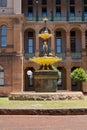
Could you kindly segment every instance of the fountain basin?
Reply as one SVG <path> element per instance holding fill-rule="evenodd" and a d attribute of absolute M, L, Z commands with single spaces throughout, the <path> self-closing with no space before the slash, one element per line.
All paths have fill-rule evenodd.
<path fill-rule="evenodd" d="M 36 72 L 35 70 L 34 77 L 34 83 L 35 91 L 38 92 L 56 92 L 57 90 L 57 86 L 58 72 L 53 70 L 37 70 Z"/>

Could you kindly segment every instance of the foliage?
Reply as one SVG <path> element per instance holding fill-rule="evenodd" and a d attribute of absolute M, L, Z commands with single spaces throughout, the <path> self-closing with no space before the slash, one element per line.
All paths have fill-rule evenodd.
<path fill-rule="evenodd" d="M 60 73 L 58 69 L 53 65 L 51 65 L 52 69 L 55 71 L 57 71 L 58 75 L 58 80 L 60 77 Z"/>
<path fill-rule="evenodd" d="M 71 74 L 71 78 L 76 82 L 82 82 L 87 81 L 87 75 L 84 69 L 82 68 L 76 68 Z"/>

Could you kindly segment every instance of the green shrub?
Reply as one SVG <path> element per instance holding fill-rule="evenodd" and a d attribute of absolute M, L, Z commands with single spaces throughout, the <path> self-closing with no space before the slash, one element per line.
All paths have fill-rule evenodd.
<path fill-rule="evenodd" d="M 71 78 L 76 82 L 82 82 L 87 81 L 87 75 L 83 68 L 77 68 L 72 72 L 71 73 Z"/>

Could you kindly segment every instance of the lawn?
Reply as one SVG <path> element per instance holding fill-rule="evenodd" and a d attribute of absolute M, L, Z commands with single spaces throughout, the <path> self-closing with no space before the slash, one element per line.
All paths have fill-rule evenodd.
<path fill-rule="evenodd" d="M 46 108 L 50 109 L 55 108 L 55 109 L 60 108 L 87 108 L 87 96 L 84 96 L 86 97 L 82 100 L 65 100 L 51 101 L 27 101 L 29 100 L 22 101 L 14 100 L 10 100 L 7 98 L 0 98 L 0 109 L 10 109 L 8 108 L 17 109 L 21 109 L 19 108 L 24 109 L 37 109 L 41 108 L 45 109 Z"/>

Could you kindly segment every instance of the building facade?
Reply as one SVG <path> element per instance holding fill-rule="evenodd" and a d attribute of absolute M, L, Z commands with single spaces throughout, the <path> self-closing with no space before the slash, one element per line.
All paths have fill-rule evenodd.
<path fill-rule="evenodd" d="M 52 36 L 48 41 L 49 49 L 49 53 L 51 53 L 55 56 L 61 57 L 62 61 L 55 63 L 55 65 L 60 71 L 60 76 L 61 74 L 58 84 L 58 89 L 63 90 L 67 90 L 71 91 L 76 90 L 81 90 L 81 88 L 76 87 L 77 85 L 71 79 L 70 75 L 72 71 L 76 68 L 81 67 L 87 70 L 87 0 L 17 0 L 0 0 L 0 94 L 8 94 L 13 91 L 17 92 L 28 91 L 34 91 L 34 79 L 33 81 L 34 71 L 36 70 L 40 67 L 34 63 L 29 61 L 30 58 L 40 56 L 42 55 L 42 48 L 43 40 L 37 36 L 43 30 L 44 26 L 43 18 L 46 17 L 48 18 L 47 27 Z M 31 70 L 33 74 L 31 79 L 30 80 L 28 76 L 26 71 Z"/>

